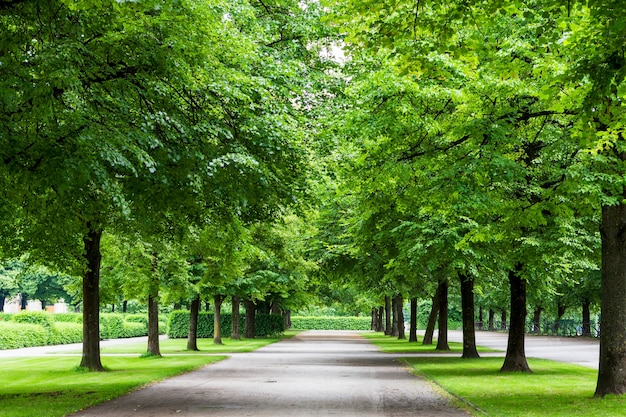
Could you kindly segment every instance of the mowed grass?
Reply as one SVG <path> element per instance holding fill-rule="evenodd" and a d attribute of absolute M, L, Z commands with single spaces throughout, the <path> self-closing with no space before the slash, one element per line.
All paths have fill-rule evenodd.
<path fill-rule="evenodd" d="M 146 384 L 196 369 L 225 358 L 225 356 L 194 355 L 194 356 L 168 356 L 161 358 L 121 357 L 102 357 L 102 363 L 108 371 L 96 373 L 87 372 L 76 369 L 81 357 L 71 356 L 55 356 L 20 358 L 8 358 L 0 359 L 0 369 L 4 370 L 0 387 L 0 417 L 52 417 L 63 416 L 98 403 L 118 397 Z"/>
<path fill-rule="evenodd" d="M 487 357 L 476 359 L 461 359 L 462 346 L 449 345 L 459 355 L 441 356 L 427 355 L 402 359 L 413 368 L 415 373 L 432 381 L 451 394 L 475 416 L 506 417 L 567 417 L 571 416 L 592 417 L 614 417 L 626 415 L 626 396 L 607 396 L 602 399 L 593 397 L 597 379 L 597 370 L 577 365 L 567 364 L 553 361 L 529 358 L 528 362 L 533 372 L 528 374 L 518 373 L 501 373 L 500 369 L 503 363 L 503 357 Z M 434 345 L 423 351 L 417 344 L 408 350 L 397 347 L 398 341 L 383 335 L 373 333 L 364 335 L 385 352 L 393 352 L 434 353 Z"/>
<path fill-rule="evenodd" d="M 137 342 L 102 348 L 102 362 L 107 371 L 98 373 L 86 372 L 76 368 L 80 361 L 80 355 L 46 355 L 39 357 L 0 358 L 0 368 L 2 372 L 0 379 L 0 417 L 60 417 L 120 396 L 145 385 L 200 368 L 205 365 L 225 359 L 228 352 L 248 352 L 275 342 L 283 338 L 293 336 L 297 332 L 288 332 L 279 338 L 248 339 L 239 341 L 226 338 L 223 345 L 214 345 L 212 339 L 198 339 L 199 352 L 186 351 L 186 339 L 161 340 L 160 345 L 163 358 L 140 357 L 146 350 L 146 342 Z"/>
<path fill-rule="evenodd" d="M 462 353 L 462 343 L 450 342 L 448 344 L 451 350 L 445 351 L 440 351 L 436 350 L 436 339 L 432 345 L 422 345 L 422 341 L 423 337 L 418 335 L 418 341 L 409 343 L 408 340 L 408 332 L 406 340 L 400 340 L 396 337 L 391 337 L 379 332 L 368 332 L 361 335 L 366 338 L 379 347 L 381 351 L 388 353 Z M 487 348 L 477 347 L 478 352 L 497 352 L 497 350 Z"/>

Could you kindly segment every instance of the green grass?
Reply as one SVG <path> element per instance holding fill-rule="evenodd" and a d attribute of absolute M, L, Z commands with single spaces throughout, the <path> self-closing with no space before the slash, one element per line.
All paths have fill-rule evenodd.
<path fill-rule="evenodd" d="M 214 345 L 212 339 L 198 339 L 199 352 L 186 351 L 186 339 L 162 340 L 160 344 L 162 358 L 138 357 L 146 351 L 146 342 L 129 343 L 102 349 L 102 362 L 107 371 L 100 373 L 90 373 L 77 368 L 81 358 L 77 355 L 71 356 L 44 355 L 44 357 L 0 358 L 0 368 L 4 373 L 0 387 L 0 417 L 60 417 L 111 399 L 116 398 L 144 385 L 199 368 L 203 366 L 227 358 L 224 354 L 234 352 L 248 352 L 277 341 L 283 338 L 293 336 L 297 332 L 288 332 L 283 336 L 276 338 L 250 339 L 239 341 L 224 339 L 224 345 Z M 107 356 L 106 354 L 130 356 Z"/>
<path fill-rule="evenodd" d="M 366 338 L 381 349 L 381 351 L 388 353 L 453 353 L 462 353 L 462 344 L 455 342 L 449 342 L 450 351 L 440 351 L 436 350 L 436 340 L 433 345 L 422 345 L 423 336 L 418 336 L 418 342 L 414 343 L 408 343 L 408 334 L 406 340 L 398 340 L 397 337 L 393 337 L 387 336 L 380 332 L 368 332 L 361 335 Z M 497 352 L 497 350 L 482 347 L 478 347 L 478 352 Z"/>
<path fill-rule="evenodd" d="M 225 357 L 202 355 L 204 356 L 172 356 L 160 358 L 118 357 L 103 357 L 102 361 L 107 371 L 99 373 L 91 373 L 76 369 L 80 359 L 74 356 L 51 356 L 32 358 L 10 358 L 0 359 L 0 367 L 4 372 L 0 389 L 0 417 L 52 417 L 63 416 L 76 411 L 122 395 L 149 383 L 199 368 L 207 364 L 218 361 Z"/>
<path fill-rule="evenodd" d="M 528 359 L 533 374 L 510 373 L 504 374 L 499 372 L 504 358 L 484 358 L 468 360 L 444 357 L 422 357 L 405 359 L 418 373 L 434 381 L 448 392 L 470 403 L 479 410 L 474 412 L 475 416 L 512 417 L 556 417 L 566 416 L 605 417 L 622 416 L 626 414 L 626 397 L 608 396 L 603 399 L 593 398 L 597 376 L 597 370 L 580 366 L 539 359 Z"/>
<path fill-rule="evenodd" d="M 469 360 L 459 358 L 463 348 L 460 344 L 450 343 L 451 351 L 458 354 L 444 357 L 427 355 L 435 352 L 434 346 L 424 347 L 419 344 L 411 344 L 377 333 L 369 333 L 363 335 L 386 352 L 403 353 L 426 353 L 421 357 L 405 358 L 404 361 L 414 369 L 415 373 L 435 382 L 444 390 L 460 400 L 459 404 L 469 405 L 473 416 L 508 417 L 562 417 L 566 416 L 595 417 L 614 417 L 626 415 L 626 396 L 608 396 L 603 399 L 593 398 L 597 377 L 597 370 L 581 366 L 540 359 L 527 359 L 533 372 L 529 374 L 499 372 L 503 362 L 503 357 L 487 357 Z M 479 352 L 489 351 L 479 348 Z"/>

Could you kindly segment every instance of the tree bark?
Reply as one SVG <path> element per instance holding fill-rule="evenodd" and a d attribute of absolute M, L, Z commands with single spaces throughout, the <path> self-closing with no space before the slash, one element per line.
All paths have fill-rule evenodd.
<path fill-rule="evenodd" d="M 223 344 L 222 340 L 221 327 L 221 308 L 223 301 L 225 297 L 221 295 L 214 295 L 214 328 L 213 343 L 219 345 Z"/>
<path fill-rule="evenodd" d="M 237 296 L 232 296 L 231 302 L 232 306 L 231 313 L 231 339 L 236 340 L 241 340 L 240 323 L 240 298 Z"/>
<path fill-rule="evenodd" d="M 436 292 L 432 299 L 432 304 L 427 325 L 422 343 L 424 345 L 432 345 L 435 326 L 436 325 L 439 312 L 439 287 Z"/>
<path fill-rule="evenodd" d="M 412 297 L 410 301 L 410 323 L 409 338 L 409 342 L 417 342 L 417 304 L 418 300 L 416 297 Z"/>
<path fill-rule="evenodd" d="M 395 301 L 395 307 L 396 305 L 394 316 L 397 316 L 396 324 L 397 328 L 396 330 L 398 339 L 402 340 L 406 339 L 405 332 L 403 305 L 404 304 L 402 295 L 398 294 L 394 299 Z"/>
<path fill-rule="evenodd" d="M 255 333 L 254 326 L 256 310 L 256 304 L 251 300 L 245 300 L 245 318 L 244 333 L 244 337 L 252 339 L 255 337 Z"/>
<path fill-rule="evenodd" d="M 439 298 L 438 330 L 438 334 L 436 350 L 445 351 L 450 350 L 448 343 L 448 283 L 446 279 L 439 282 L 438 292 Z"/>
<path fill-rule="evenodd" d="M 397 299 L 396 297 L 392 297 L 391 301 L 392 313 L 392 324 L 390 336 L 392 337 L 396 337 L 399 335 L 398 332 L 398 318 L 397 303 Z"/>
<path fill-rule="evenodd" d="M 511 310 L 507 349 L 503 366 L 502 365 L 501 372 L 531 372 L 526 359 L 525 352 L 525 322 L 527 313 L 526 306 L 526 281 L 520 277 L 521 267 L 519 264 L 515 269 L 509 272 L 509 278 L 511 298 Z"/>
<path fill-rule="evenodd" d="M 100 243 L 102 235 L 102 231 L 88 225 L 89 229 L 87 233 L 83 238 L 85 257 L 87 264 L 84 272 L 82 288 L 83 292 L 83 340 L 82 359 L 79 367 L 98 372 L 104 371 L 101 361 L 100 352 L 99 311 L 100 303 L 99 290 L 101 254 L 100 249 Z"/>
<path fill-rule="evenodd" d="M 6 298 L 6 296 L 2 295 L 0 295 L 0 312 L 4 312 L 4 305 Z"/>
<path fill-rule="evenodd" d="M 270 307 L 270 314 L 276 315 L 280 315 L 281 313 L 280 308 L 280 304 L 278 300 L 273 300 Z"/>
<path fill-rule="evenodd" d="M 158 357 L 162 356 L 160 352 L 158 317 L 159 275 L 158 266 L 158 257 L 156 253 L 153 253 L 152 274 L 150 284 L 148 300 L 148 338 L 147 355 Z"/>
<path fill-rule="evenodd" d="M 387 335 L 391 335 L 392 331 L 391 312 L 391 301 L 389 296 L 385 296 L 385 327 L 384 334 Z"/>
<path fill-rule="evenodd" d="M 622 203 L 614 206 L 602 206 L 601 235 L 602 246 L 601 291 L 601 318 L 599 370 L 595 395 L 601 397 L 610 394 L 620 395 L 626 393 L 626 248 L 626 204 Z"/>
<path fill-rule="evenodd" d="M 290 309 L 286 309 L 284 313 L 284 317 L 285 329 L 289 329 L 292 327 L 291 318 L 291 311 Z"/>
<path fill-rule="evenodd" d="M 555 326 L 554 325 L 555 330 L 555 334 L 559 335 L 558 334 L 560 326 L 560 322 L 564 314 L 565 314 L 566 308 L 565 304 L 564 304 L 560 302 L 558 303 L 557 304 L 557 316 Z"/>
<path fill-rule="evenodd" d="M 372 308 L 371 311 L 370 330 L 374 331 L 376 329 L 377 325 L 377 310 L 376 308 Z"/>
<path fill-rule="evenodd" d="M 197 342 L 198 318 L 200 306 L 200 297 L 199 295 L 191 302 L 190 309 L 190 316 L 188 337 L 187 346 L 187 350 L 198 351 Z"/>
<path fill-rule="evenodd" d="M 540 306 L 536 306 L 533 312 L 533 333 L 540 334 L 541 332 L 541 326 L 540 328 L 541 322 L 540 324 L 541 318 L 541 314 L 544 309 L 544 308 Z"/>
<path fill-rule="evenodd" d="M 495 326 L 494 322 L 495 316 L 495 312 L 494 310 L 490 308 L 488 314 L 488 330 L 491 331 L 495 331 Z"/>
<path fill-rule="evenodd" d="M 479 305 L 478 327 L 478 330 L 483 330 L 484 328 L 483 308 L 484 307 L 480 306 Z"/>
<path fill-rule="evenodd" d="M 501 312 L 501 330 L 507 330 L 507 311 L 506 309 L 502 309 Z"/>
<path fill-rule="evenodd" d="M 590 307 L 590 301 L 588 298 L 584 298 L 582 302 L 582 337 L 591 337 L 591 330 Z"/>
<path fill-rule="evenodd" d="M 378 308 L 378 321 L 377 319 L 378 326 L 375 330 L 378 332 L 384 332 L 383 319 L 384 321 L 384 306 L 382 306 Z"/>
<path fill-rule="evenodd" d="M 122 311 L 123 313 L 127 313 L 127 309 L 128 301 L 126 300 L 124 300 L 122 304 Z"/>
<path fill-rule="evenodd" d="M 463 349 L 462 358 L 467 359 L 478 358 L 480 357 L 477 351 L 476 342 L 474 316 L 474 278 L 459 273 L 459 277 L 461 284 L 461 298 L 462 310 L 463 332 Z"/>
<path fill-rule="evenodd" d="M 151 356 L 160 357 L 162 356 L 160 352 L 159 334 L 158 319 L 158 293 L 149 295 L 148 300 L 148 339 L 147 354 Z"/>

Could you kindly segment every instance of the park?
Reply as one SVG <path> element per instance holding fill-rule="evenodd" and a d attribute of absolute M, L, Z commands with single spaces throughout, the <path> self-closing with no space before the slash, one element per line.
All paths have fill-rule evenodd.
<path fill-rule="evenodd" d="M 335 358 L 356 365 L 363 346 L 394 375 L 410 384 L 429 381 L 419 392 L 390 384 L 397 397 L 371 394 L 366 377 L 341 385 L 351 372 L 334 369 L 327 388 L 353 386 L 355 411 L 363 398 L 379 398 L 362 412 L 385 416 L 385 401 L 402 415 L 418 414 L 422 391 L 450 400 L 451 412 L 515 415 L 552 410 L 559 415 L 622 415 L 626 410 L 626 113 L 622 98 L 626 93 L 626 10 L 619 0 L 445 1 L 263 0 L 0 0 L 0 352 L 80 345 L 66 355 L 0 359 L 3 375 L 35 375 L 0 393 L 0 406 L 12 415 L 26 403 L 67 404 L 49 415 L 61 416 L 122 395 L 149 383 L 194 370 L 209 373 L 249 353 L 260 356 L 286 346 L 334 344 L 311 336 L 314 331 L 360 332 L 339 343 L 356 348 L 355 358 Z M 598 352 L 591 362 L 564 364 L 527 353 L 527 345 L 540 340 L 567 340 Z M 333 413 L 331 392 L 325 409 L 318 389 L 300 391 L 288 384 L 296 397 L 323 405 L 302 409 L 302 415 Z M 108 355 L 105 342 L 139 338 L 142 342 Z M 73 406 L 71 382 L 84 387 L 79 408 Z M 507 336 L 497 347 L 479 342 L 487 334 Z M 537 411 L 518 396 L 531 395 L 546 407 Z M 417 376 L 395 373 L 400 362 Z M 400 356 L 387 361 L 393 351 L 425 357 Z M 118 375 L 120 384 L 100 390 Z M 219 411 L 237 416 L 235 407 Z"/>

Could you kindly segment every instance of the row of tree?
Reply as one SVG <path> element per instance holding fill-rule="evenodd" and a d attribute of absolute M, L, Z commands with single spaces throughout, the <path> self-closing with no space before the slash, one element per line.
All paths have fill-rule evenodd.
<path fill-rule="evenodd" d="M 296 279 L 304 267 L 287 235 L 298 225 L 286 219 L 293 209 L 302 210 L 311 173 L 307 131 L 315 122 L 307 113 L 324 97 L 316 93 L 326 78 L 327 60 L 322 59 L 326 34 L 318 21 L 323 9 L 313 3 L 305 7 L 296 1 L 235 1 L 227 0 L 175 1 L 12 0 L 0 2 L 0 211 L 1 255 L 4 260 L 28 255 L 28 262 L 82 278 L 83 348 L 81 367 L 102 371 L 99 349 L 99 310 L 101 282 L 137 292 L 148 300 L 151 324 L 158 309 L 159 289 L 166 287 L 171 297 L 198 299 L 198 294 L 212 294 L 216 305 L 237 286 L 248 298 L 262 298 L 268 293 L 287 294 L 305 283 Z M 260 279 L 266 279 L 269 288 L 259 289 Z"/>
<path fill-rule="evenodd" d="M 429 1 L 360 2 L 332 0 L 333 21 L 343 32 L 348 59 L 344 66 L 347 87 L 337 99 L 327 135 L 339 145 L 324 156 L 329 170 L 321 208 L 319 257 L 329 274 L 379 298 L 381 294 L 414 298 L 447 292 L 448 283 L 455 279 L 461 287 L 466 347 L 472 346 L 475 292 L 488 297 L 505 284 L 509 286 L 509 343 L 502 371 L 530 371 L 524 353 L 524 339 L 528 294 L 567 294 L 567 288 L 585 287 L 601 274 L 602 331 L 597 396 L 626 393 L 626 264 L 624 170 L 626 143 L 622 132 L 626 115 L 622 104 L 626 66 L 622 41 L 625 31 L 623 9 L 617 1 L 505 1 L 497 0 L 433 2 Z"/>

